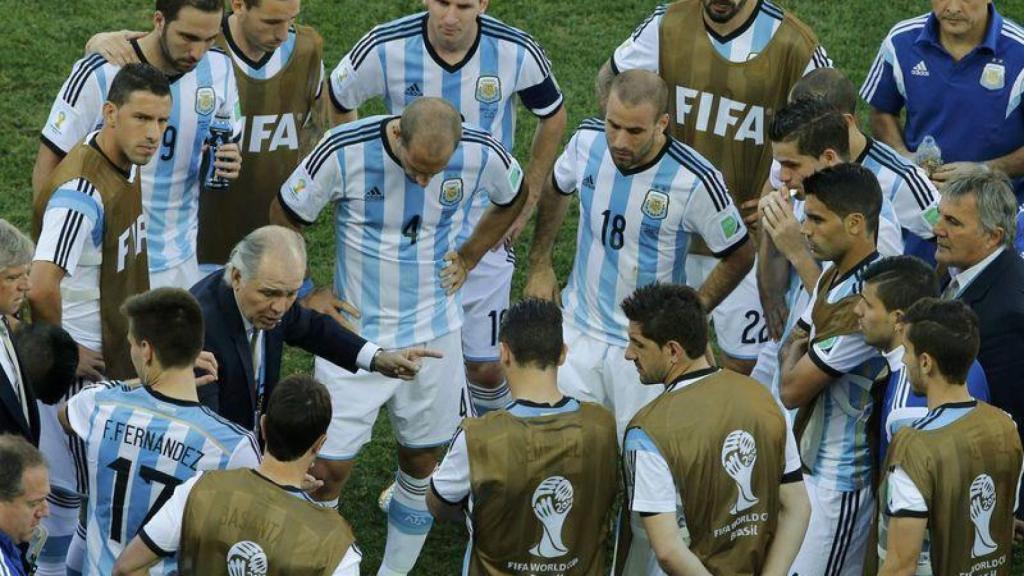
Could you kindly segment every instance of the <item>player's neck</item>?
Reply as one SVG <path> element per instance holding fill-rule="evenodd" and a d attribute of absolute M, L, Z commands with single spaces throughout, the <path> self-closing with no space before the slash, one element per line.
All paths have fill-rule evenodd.
<path fill-rule="evenodd" d="M 181 369 L 162 370 L 150 375 L 145 381 L 147 386 L 165 396 L 178 400 L 198 402 L 194 372 L 192 367 Z"/>
<path fill-rule="evenodd" d="M 709 18 L 706 13 L 702 13 L 706 28 L 710 30 L 720 37 L 728 37 L 746 24 L 758 8 L 761 3 L 757 0 L 748 0 L 740 12 L 726 22 L 720 23 L 714 21 Z"/>
<path fill-rule="evenodd" d="M 930 411 L 947 404 L 967 402 L 972 400 L 965 383 L 951 383 L 940 377 L 929 382 L 926 393 L 927 401 L 927 406 Z"/>
<path fill-rule="evenodd" d="M 117 146 L 114 138 L 113 129 L 109 127 L 104 127 L 96 137 L 96 144 L 104 156 L 112 163 L 124 172 L 130 172 L 132 165 L 131 161 L 123 152 L 121 148 Z"/>
<path fill-rule="evenodd" d="M 857 127 L 849 127 L 849 137 L 850 157 L 852 161 L 856 161 L 863 153 L 867 145 L 867 138 Z"/>
<path fill-rule="evenodd" d="M 233 43 L 241 51 L 243 56 L 247 59 L 254 62 L 258 62 L 263 59 L 267 53 L 254 48 L 249 44 L 237 14 L 232 14 L 228 19 L 228 25 Z"/>
<path fill-rule="evenodd" d="M 887 354 L 892 352 L 903 345 L 903 340 L 898 331 L 894 331 L 888 344 L 881 348 L 883 353 Z"/>
<path fill-rule="evenodd" d="M 988 28 L 988 20 L 987 18 L 984 25 L 976 27 L 964 34 L 955 35 L 943 31 L 940 26 L 939 38 L 942 45 L 953 58 L 958 61 L 983 42 Z"/>
<path fill-rule="evenodd" d="M 475 21 L 472 30 L 467 32 L 464 37 L 456 44 L 445 42 L 439 39 L 434 26 L 427 24 L 427 40 L 436 55 L 442 60 L 450 66 L 454 66 L 462 62 L 468 52 L 474 45 L 479 32 L 479 23 Z"/>
<path fill-rule="evenodd" d="M 852 244 L 850 248 L 839 260 L 835 262 L 840 276 L 844 276 L 869 256 L 877 250 L 873 240 L 863 239 L 859 239 Z"/>
<path fill-rule="evenodd" d="M 679 362 L 672 367 L 666 377 L 664 384 L 669 385 L 677 381 L 684 376 L 689 373 L 709 368 L 711 367 L 707 360 L 706 356 L 701 356 L 692 360 Z"/>
<path fill-rule="evenodd" d="M 513 367 L 506 367 L 506 377 L 512 396 L 518 400 L 524 400 L 535 403 L 553 405 L 561 401 L 564 396 L 559 391 L 557 385 L 557 372 L 554 368 L 543 370 L 533 368 Z"/>
<path fill-rule="evenodd" d="M 153 30 L 138 40 L 138 44 L 147 63 L 155 68 L 169 77 L 175 76 L 181 73 L 174 67 L 173 63 L 165 59 L 160 44 L 159 31 Z"/>
<path fill-rule="evenodd" d="M 258 472 L 264 477 L 281 486 L 302 487 L 306 472 L 309 468 L 310 461 L 303 457 L 291 462 L 282 462 L 273 457 L 268 451 L 264 451 L 263 459 L 258 468 Z"/>

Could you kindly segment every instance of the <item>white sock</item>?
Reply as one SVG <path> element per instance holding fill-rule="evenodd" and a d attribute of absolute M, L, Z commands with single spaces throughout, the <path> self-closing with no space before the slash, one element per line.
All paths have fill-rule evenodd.
<path fill-rule="evenodd" d="M 490 411 L 502 409 L 506 408 L 513 400 L 507 382 L 503 381 L 498 387 L 493 389 L 482 387 L 469 382 L 469 390 L 478 416 L 483 416 Z"/>
<path fill-rule="evenodd" d="M 396 484 L 388 515 L 388 532 L 384 557 L 377 576 L 394 576 L 408 574 L 413 568 L 432 525 L 433 519 L 426 505 L 426 492 L 429 488 L 429 478 L 417 479 L 399 470 L 396 479 Z"/>
<path fill-rule="evenodd" d="M 36 574 L 40 576 L 64 576 L 68 573 L 66 563 L 73 536 L 79 523 L 79 509 L 81 501 L 80 497 L 60 489 L 54 489 L 47 499 L 51 514 L 40 522 L 49 534 L 37 560 L 37 569 Z"/>

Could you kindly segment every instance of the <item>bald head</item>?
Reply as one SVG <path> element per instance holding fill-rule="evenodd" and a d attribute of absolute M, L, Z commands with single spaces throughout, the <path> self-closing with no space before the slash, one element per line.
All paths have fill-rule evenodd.
<path fill-rule="evenodd" d="M 401 144 L 407 148 L 415 146 L 422 152 L 431 156 L 451 154 L 462 135 L 462 118 L 458 111 L 449 103 L 441 98 L 425 97 L 416 100 L 403 111 L 399 125 Z"/>
<path fill-rule="evenodd" d="M 839 70 L 832 68 L 819 68 L 802 77 L 793 87 L 790 93 L 789 102 L 808 99 L 821 100 L 843 114 L 854 114 L 858 97 L 857 90 L 851 81 Z"/>
<path fill-rule="evenodd" d="M 609 98 L 617 100 L 620 104 L 632 109 L 645 104 L 652 106 L 656 116 L 668 113 L 668 102 L 669 94 L 667 85 L 661 77 L 654 73 L 646 70 L 633 69 L 620 73 L 613 79 L 610 87 Z"/>

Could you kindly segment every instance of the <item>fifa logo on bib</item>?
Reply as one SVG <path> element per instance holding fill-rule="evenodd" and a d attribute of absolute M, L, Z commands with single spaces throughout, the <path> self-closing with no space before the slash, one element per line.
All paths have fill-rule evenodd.
<path fill-rule="evenodd" d="M 574 502 L 574 490 L 570 480 L 560 476 L 552 476 L 541 482 L 535 491 L 532 498 L 532 505 L 534 513 L 542 525 L 543 531 L 540 542 L 530 549 L 531 554 L 545 558 L 556 558 L 564 555 L 569 552 L 562 539 L 562 533 L 565 522 Z"/>
<path fill-rule="evenodd" d="M 208 86 L 199 88 L 196 92 L 195 107 L 196 113 L 205 116 L 211 114 L 214 110 L 216 102 L 215 92 L 213 88 Z"/>
<path fill-rule="evenodd" d="M 498 102 L 501 98 L 501 94 L 500 79 L 495 76 L 480 76 L 477 81 L 475 97 L 480 103 L 491 104 Z"/>
<path fill-rule="evenodd" d="M 439 201 L 443 206 L 450 207 L 459 203 L 463 197 L 463 183 L 461 179 L 456 178 L 443 181 L 440 194 Z"/>
<path fill-rule="evenodd" d="M 975 528 L 974 538 L 971 557 L 978 558 L 993 553 L 997 548 L 990 533 L 990 527 L 991 517 L 994 511 L 996 500 L 995 484 L 991 477 L 985 474 L 981 474 L 974 479 L 970 486 L 969 492 L 970 496 L 970 518 Z"/>
<path fill-rule="evenodd" d="M 746 431 L 736 430 L 727 435 L 723 444 L 721 459 L 722 464 L 726 472 L 737 485 L 738 491 L 737 500 L 730 510 L 731 514 L 736 515 L 748 509 L 757 504 L 759 500 L 753 493 L 751 485 L 751 477 L 757 457 L 757 449 L 754 437 Z"/>
<path fill-rule="evenodd" d="M 269 564 L 266 554 L 258 544 L 250 541 L 242 541 L 233 545 L 229 550 L 227 556 L 227 566 L 229 576 L 267 576 L 269 569 Z"/>

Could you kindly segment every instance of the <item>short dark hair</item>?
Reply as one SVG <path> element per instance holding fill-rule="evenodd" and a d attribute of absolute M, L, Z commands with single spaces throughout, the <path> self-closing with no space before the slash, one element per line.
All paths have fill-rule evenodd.
<path fill-rule="evenodd" d="M 706 353 L 708 339 L 708 324 L 705 308 L 697 292 L 688 286 L 678 284 L 654 283 L 638 289 L 621 303 L 621 307 L 628 320 L 639 323 L 643 336 L 662 346 L 673 340 L 681 345 L 689 358 L 696 358 Z"/>
<path fill-rule="evenodd" d="M 861 274 L 861 280 L 865 283 L 875 286 L 879 299 L 888 311 L 906 310 L 921 299 L 937 297 L 940 293 L 938 279 L 933 269 L 921 259 L 911 255 L 902 255 L 884 258 L 868 266 Z"/>
<path fill-rule="evenodd" d="M 26 470 L 46 465 L 46 461 L 40 451 L 22 436 L 14 434 L 0 434 L 0 501 L 9 502 L 20 496 L 23 492 L 22 478 Z"/>
<path fill-rule="evenodd" d="M 79 356 L 78 346 L 69 333 L 59 326 L 40 321 L 25 325 L 15 332 L 14 343 L 27 379 L 36 397 L 45 404 L 53 405 L 59 402 L 67 393 L 76 380 L 76 373 Z"/>
<path fill-rule="evenodd" d="M 115 76 L 106 100 L 119 107 L 127 102 L 133 93 L 139 91 L 145 91 L 161 97 L 171 95 L 170 86 L 166 76 L 161 72 L 148 64 L 134 63 L 122 67 Z"/>
<path fill-rule="evenodd" d="M 137 342 L 147 341 L 154 349 L 157 359 L 163 368 L 184 368 L 192 366 L 203 347 L 204 339 L 204 321 L 199 304 L 190 293 L 182 289 L 166 287 L 152 290 L 129 298 L 122 306 L 121 312 L 130 319 L 130 333 Z"/>
<path fill-rule="evenodd" d="M 831 211 L 843 218 L 854 213 L 861 213 L 865 218 L 869 233 L 877 233 L 882 202 L 882 192 L 877 178 L 870 170 L 856 163 L 842 163 L 819 171 L 804 179 L 803 186 L 806 195 L 813 195 Z"/>
<path fill-rule="evenodd" d="M 203 12 L 223 12 L 224 8 L 223 0 L 156 0 L 156 10 L 162 13 L 166 22 L 169 23 L 176 19 L 181 9 L 185 7 L 192 7 Z"/>
<path fill-rule="evenodd" d="M 803 76 L 793 87 L 790 94 L 790 101 L 795 101 L 807 99 L 814 99 L 822 101 L 843 114 L 855 114 L 858 97 L 858 92 L 852 81 L 840 71 L 834 68 L 818 68 Z"/>
<path fill-rule="evenodd" d="M 844 160 L 849 159 L 850 154 L 848 126 L 841 113 L 821 99 L 801 99 L 791 103 L 776 112 L 770 125 L 769 136 L 772 142 L 786 143 L 795 142 L 798 152 L 802 155 L 818 158 L 828 149 L 832 149 Z"/>
<path fill-rule="evenodd" d="M 332 417 L 332 405 L 330 396 L 325 386 L 310 376 L 295 374 L 280 381 L 275 385 L 268 401 L 264 430 L 267 452 L 276 459 L 285 462 L 293 461 L 304 455 L 327 430 Z"/>
<path fill-rule="evenodd" d="M 503 316 L 498 340 L 507 346 L 515 358 L 517 364 L 525 366 L 529 365 L 542 370 L 558 365 L 563 348 L 562 315 L 560 308 L 553 302 L 534 298 L 528 298 L 512 305 Z"/>
<path fill-rule="evenodd" d="M 935 361 L 939 371 L 952 383 L 965 383 L 970 368 L 978 353 L 980 342 L 977 316 L 967 305 L 958 300 L 943 300 L 936 298 L 927 298 L 917 302 L 904 313 L 903 323 L 908 326 L 905 332 L 905 337 L 912 345 L 916 354 L 928 353 Z"/>

